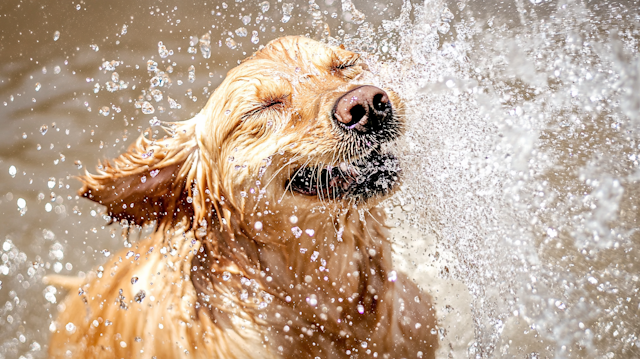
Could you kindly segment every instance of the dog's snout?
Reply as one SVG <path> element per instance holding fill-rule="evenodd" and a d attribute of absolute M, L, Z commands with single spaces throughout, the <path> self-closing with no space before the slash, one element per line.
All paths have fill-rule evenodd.
<path fill-rule="evenodd" d="M 366 85 L 354 89 L 346 93 L 336 101 L 333 111 L 333 118 L 343 127 L 350 130 L 354 130 L 361 133 L 374 132 L 382 128 L 386 119 L 392 116 L 392 107 L 387 93 L 378 87 Z"/>

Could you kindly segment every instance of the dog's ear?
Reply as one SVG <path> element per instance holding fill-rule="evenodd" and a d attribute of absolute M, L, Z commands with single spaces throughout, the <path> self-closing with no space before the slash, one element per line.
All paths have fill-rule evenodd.
<path fill-rule="evenodd" d="M 141 225 L 154 221 L 160 224 L 166 221 L 177 221 L 186 216 L 193 221 L 197 211 L 201 217 L 204 204 L 201 200 L 206 189 L 205 179 L 200 180 L 197 176 L 203 176 L 199 163 L 199 150 L 195 132 L 197 117 L 188 121 L 170 124 L 163 128 L 169 133 L 165 138 L 157 140 L 148 140 L 143 134 L 127 151 L 112 162 L 105 161 L 98 167 L 97 174 L 86 174 L 80 178 L 84 185 L 80 191 L 81 195 L 105 206 L 112 220 L 127 220 L 132 224 Z"/>

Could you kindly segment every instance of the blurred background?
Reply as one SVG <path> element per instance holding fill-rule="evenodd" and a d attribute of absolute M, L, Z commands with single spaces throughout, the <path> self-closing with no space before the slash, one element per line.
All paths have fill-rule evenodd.
<path fill-rule="evenodd" d="M 284 35 L 304 35 L 361 52 L 371 64 L 374 83 L 395 89 L 407 101 L 409 128 L 398 149 L 406 167 L 403 189 L 384 205 L 394 232 L 398 264 L 435 297 L 440 323 L 441 357 L 466 358 L 512 357 L 525 358 L 640 358 L 639 244 L 640 70 L 640 4 L 636 1 L 556 1 L 534 0 L 484 1 L 245 0 L 211 1 L 55 1 L 4 0 L 0 4 L 0 313 L 0 358 L 45 358 L 50 326 L 65 293 L 41 282 L 44 274 L 83 275 L 123 247 L 123 227 L 107 224 L 100 207 L 78 197 L 76 176 L 123 151 L 146 129 L 164 121 L 186 120 L 200 110 L 230 68 L 271 40 Z"/>

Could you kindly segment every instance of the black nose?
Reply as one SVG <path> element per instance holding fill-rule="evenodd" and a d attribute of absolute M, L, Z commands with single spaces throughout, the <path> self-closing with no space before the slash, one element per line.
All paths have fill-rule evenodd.
<path fill-rule="evenodd" d="M 345 129 L 352 130 L 363 133 L 371 132 L 375 132 L 382 129 L 385 121 L 392 116 L 392 109 L 389 98 L 386 92 L 379 88 L 374 86 L 366 85 L 354 89 L 346 93 L 337 100 L 334 106 L 333 115 L 335 121 Z"/>

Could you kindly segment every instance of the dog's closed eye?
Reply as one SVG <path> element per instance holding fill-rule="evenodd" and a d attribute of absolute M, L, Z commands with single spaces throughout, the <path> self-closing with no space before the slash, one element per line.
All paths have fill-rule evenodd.
<path fill-rule="evenodd" d="M 362 72 L 364 68 L 364 64 L 358 56 L 355 56 L 345 59 L 335 58 L 331 66 L 331 72 L 337 75 L 339 75 L 347 79 L 352 79 Z"/>
<path fill-rule="evenodd" d="M 256 101 L 252 109 L 247 112 L 242 116 L 243 120 L 255 116 L 259 116 L 263 114 L 267 114 L 273 111 L 283 111 L 286 107 L 290 100 L 290 94 L 282 94 L 284 95 L 271 96 L 267 96 Z"/>
<path fill-rule="evenodd" d="M 356 61 L 349 61 L 347 62 L 339 62 L 338 64 L 334 65 L 334 69 L 342 70 L 350 68 L 356 65 Z"/>
<path fill-rule="evenodd" d="M 281 109 L 286 105 L 286 101 L 289 96 L 290 95 L 284 95 L 279 97 L 273 98 L 263 99 L 259 110 L 277 110 Z"/>

